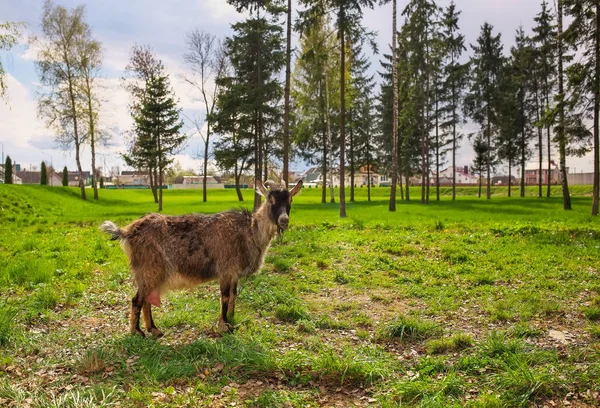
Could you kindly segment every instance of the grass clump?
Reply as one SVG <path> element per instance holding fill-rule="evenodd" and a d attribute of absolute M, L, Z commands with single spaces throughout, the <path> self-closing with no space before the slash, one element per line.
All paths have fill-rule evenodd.
<path fill-rule="evenodd" d="M 403 316 L 387 324 L 380 334 L 380 338 L 396 340 L 407 342 L 422 340 L 433 337 L 439 334 L 441 330 L 438 325 L 433 322 L 415 319 Z"/>
<path fill-rule="evenodd" d="M 52 287 L 47 285 L 45 285 L 36 292 L 33 297 L 32 300 L 33 307 L 37 310 L 50 310 L 56 307 L 60 300 L 60 297 L 56 290 Z"/>
<path fill-rule="evenodd" d="M 0 346 L 6 346 L 13 336 L 15 329 L 15 318 L 17 313 L 15 309 L 9 306 L 3 305 L 5 306 L 0 306 Z"/>
<path fill-rule="evenodd" d="M 494 358 L 507 355 L 520 353 L 523 351 L 524 347 L 523 343 L 519 340 L 509 338 L 504 332 L 492 331 L 479 345 L 480 351 L 486 356 Z"/>
<path fill-rule="evenodd" d="M 283 303 L 282 305 L 278 305 L 275 309 L 275 317 L 279 320 L 283 322 L 287 322 L 292 323 L 296 322 L 300 320 L 308 320 L 310 316 L 304 308 L 299 305 L 295 304 L 288 305 Z"/>
<path fill-rule="evenodd" d="M 449 338 L 433 339 L 428 341 L 426 345 L 427 352 L 431 354 L 441 354 L 449 352 L 453 352 L 463 350 L 472 346 L 474 342 L 472 336 L 462 333 L 458 333 Z"/>

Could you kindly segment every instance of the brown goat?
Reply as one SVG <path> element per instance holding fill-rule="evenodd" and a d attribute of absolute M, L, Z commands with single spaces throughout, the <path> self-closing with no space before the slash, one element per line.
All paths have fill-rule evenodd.
<path fill-rule="evenodd" d="M 232 329 L 228 318 L 234 314 L 238 280 L 259 270 L 262 266 L 265 255 L 274 236 L 287 230 L 292 199 L 302 188 L 302 180 L 289 192 L 283 182 L 279 185 L 269 180 L 264 186 L 259 180 L 256 191 L 267 199 L 253 214 L 243 209 L 211 214 L 195 214 L 176 216 L 167 216 L 159 214 L 149 214 L 122 228 L 107 220 L 100 226 L 101 230 L 112 235 L 113 240 L 119 240 L 130 262 L 130 266 L 137 288 L 137 294 L 133 297 L 130 318 L 130 329 L 133 334 L 145 335 L 140 328 L 140 314 L 142 312 L 146 328 L 153 336 L 159 337 L 163 334 L 155 325 L 152 318 L 151 305 L 160 306 L 160 297 L 168 291 L 193 288 L 207 281 L 219 280 L 221 293 L 221 312 L 218 323 L 219 330 L 228 332 Z"/>

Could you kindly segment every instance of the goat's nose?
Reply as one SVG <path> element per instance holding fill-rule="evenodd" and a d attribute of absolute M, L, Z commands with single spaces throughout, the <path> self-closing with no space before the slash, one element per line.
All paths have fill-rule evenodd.
<path fill-rule="evenodd" d="M 287 228 L 289 223 L 289 217 L 284 215 L 283 215 L 279 217 L 278 222 L 278 223 L 281 228 Z"/>

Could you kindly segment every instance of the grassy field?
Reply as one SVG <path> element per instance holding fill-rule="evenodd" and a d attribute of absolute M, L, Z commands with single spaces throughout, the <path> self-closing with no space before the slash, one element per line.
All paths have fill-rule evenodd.
<path fill-rule="evenodd" d="M 366 189 L 357 189 L 357 203 L 347 203 L 348 218 L 339 219 L 337 205 L 320 204 L 320 191 L 305 189 L 294 201 L 288 233 L 271 247 L 263 271 L 241 282 L 233 334 L 221 335 L 215 330 L 220 304 L 217 284 L 207 284 L 194 291 L 169 294 L 153 317 L 166 336 L 158 340 L 128 335 L 128 312 L 133 290 L 125 256 L 118 244 L 99 232 L 98 225 L 107 218 L 123 225 L 156 208 L 148 191 L 101 191 L 100 202 L 81 202 L 76 189 L 0 185 L 0 406 L 32 407 L 161 406 L 337 407 L 458 406 L 485 407 L 518 406 L 598 406 L 600 402 L 600 220 L 590 216 L 589 187 L 574 188 L 573 211 L 563 212 L 558 188 L 551 199 L 533 197 L 535 189 L 528 190 L 529 198 L 506 197 L 506 189 L 495 189 L 493 200 L 477 199 L 475 189 L 465 189 L 454 203 L 446 196 L 425 206 L 415 202 L 400 202 L 396 214 L 387 212 L 387 189 L 374 189 L 372 202 L 366 202 Z M 200 191 L 166 191 L 165 213 L 214 212 L 239 205 L 233 190 L 209 191 L 209 203 L 202 203 Z M 245 191 L 246 206 L 250 205 L 251 191 Z"/>

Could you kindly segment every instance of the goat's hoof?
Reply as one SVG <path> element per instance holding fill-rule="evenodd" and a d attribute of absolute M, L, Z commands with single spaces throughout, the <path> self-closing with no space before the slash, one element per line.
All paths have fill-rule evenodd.
<path fill-rule="evenodd" d="M 229 323 L 224 322 L 220 321 L 218 325 L 218 328 L 221 333 L 229 333 L 233 332 L 233 326 Z"/>
<path fill-rule="evenodd" d="M 138 335 L 136 336 L 146 337 L 144 333 L 140 330 L 134 330 L 136 331 L 132 331 L 131 334 L 135 336 Z"/>
<path fill-rule="evenodd" d="M 150 331 L 151 335 L 155 338 L 157 339 L 163 337 L 164 335 L 164 333 L 163 332 L 156 328 L 152 328 Z"/>

